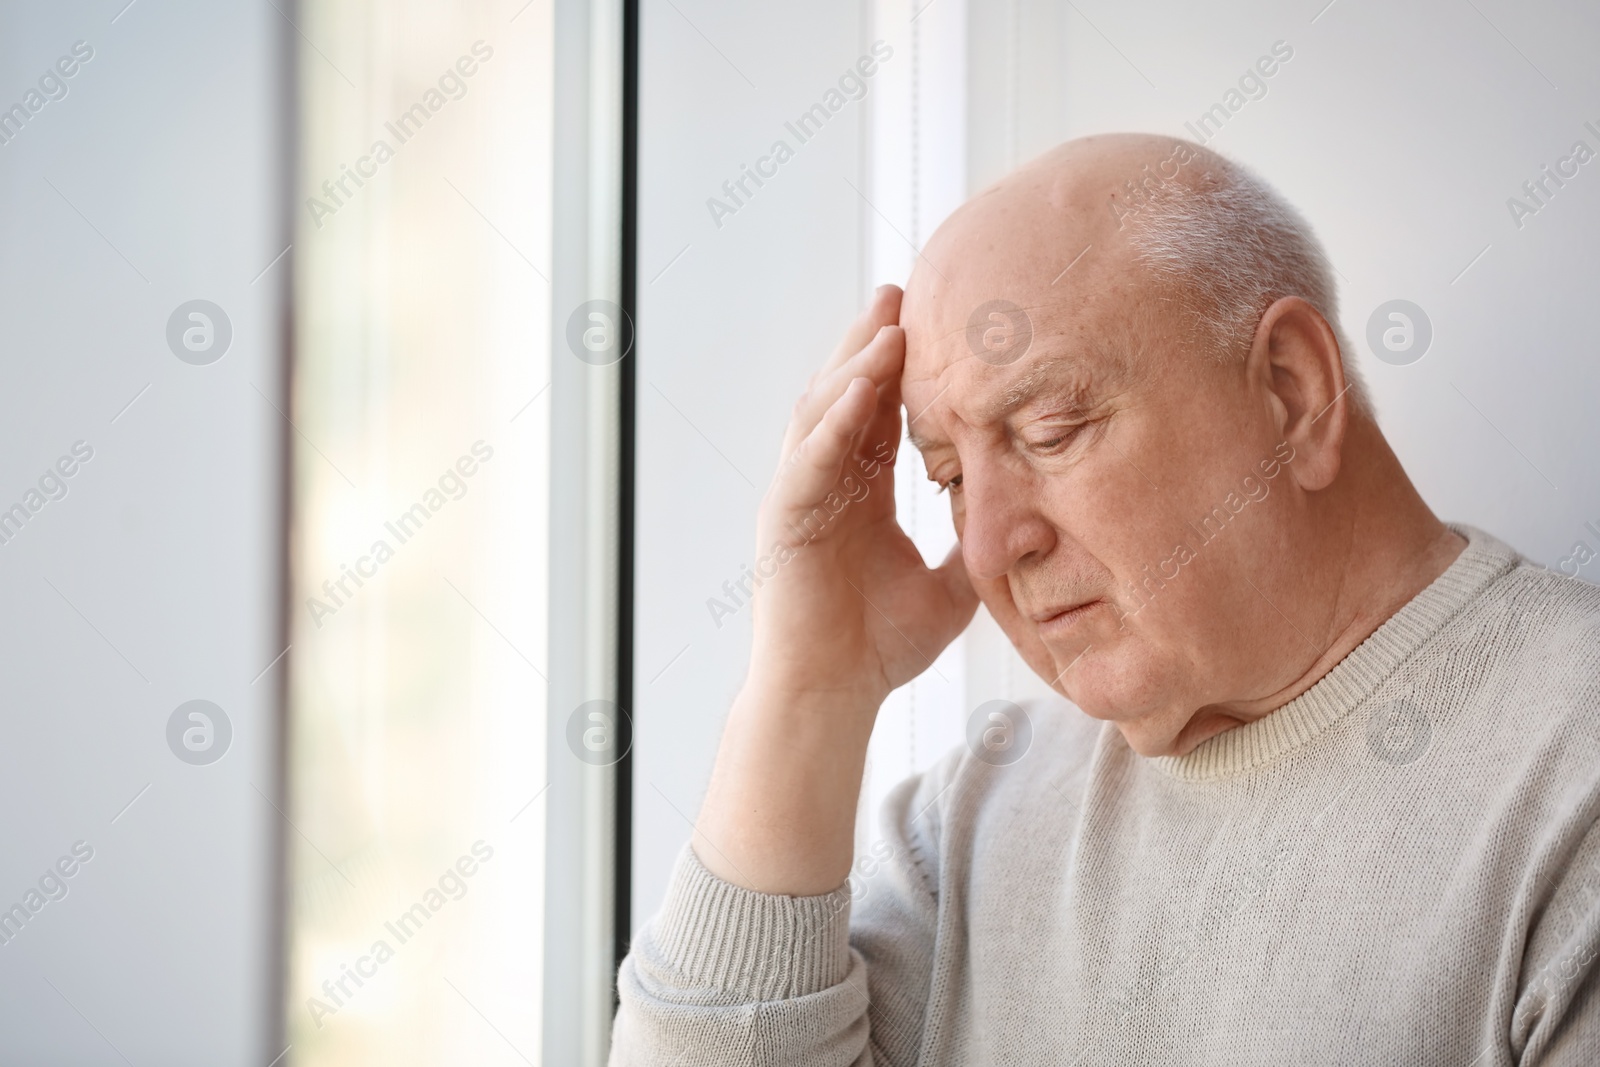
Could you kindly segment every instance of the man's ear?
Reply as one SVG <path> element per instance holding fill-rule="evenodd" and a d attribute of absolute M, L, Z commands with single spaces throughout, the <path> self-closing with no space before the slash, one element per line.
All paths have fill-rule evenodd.
<path fill-rule="evenodd" d="M 1349 420 L 1349 400 L 1338 341 L 1330 325 L 1316 308 L 1299 297 L 1283 297 L 1272 304 L 1260 319 L 1247 360 L 1247 376 L 1264 387 L 1277 424 L 1279 439 L 1293 447 L 1294 460 L 1285 466 L 1302 490 L 1317 491 L 1330 485 L 1340 470 L 1342 446 Z"/>

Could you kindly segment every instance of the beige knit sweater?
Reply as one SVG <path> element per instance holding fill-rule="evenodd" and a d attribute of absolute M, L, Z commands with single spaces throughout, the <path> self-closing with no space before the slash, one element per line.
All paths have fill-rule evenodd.
<path fill-rule="evenodd" d="M 1186 757 L 1140 758 L 1113 728 L 1067 707 L 1032 707 L 1033 747 L 1015 764 L 991 767 L 961 748 L 895 790 L 885 806 L 875 872 L 823 897 L 791 898 L 746 891 L 711 876 L 686 846 L 660 913 L 639 932 L 620 974 L 612 1065 L 1129 1065 L 1600 1065 L 1600 589 L 1538 568 L 1483 532 L 1457 526 L 1471 543 L 1451 567 L 1304 694 L 1264 719 L 1212 738 Z"/>

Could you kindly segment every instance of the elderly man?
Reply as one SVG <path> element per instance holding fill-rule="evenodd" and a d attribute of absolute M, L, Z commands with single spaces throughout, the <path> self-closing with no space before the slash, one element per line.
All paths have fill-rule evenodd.
<path fill-rule="evenodd" d="M 614 1064 L 1285 1064 L 1592 1065 L 1600 1052 L 1600 590 L 1534 566 L 1489 534 L 1437 520 L 1398 464 L 1343 353 L 1328 263 L 1301 218 L 1257 178 L 1196 145 L 1139 135 L 1069 142 L 970 201 L 930 240 L 904 294 L 886 286 L 794 409 L 781 468 L 759 511 L 758 551 L 783 563 L 757 590 L 750 674 L 733 707 L 692 844 L 682 854 L 662 910 L 639 934 L 621 973 Z M 877 707 L 967 625 L 980 599 L 1033 669 L 1075 704 L 996 719 L 996 745 L 1031 743 L 1021 758 L 962 748 L 891 793 L 865 878 L 848 884 L 862 766 Z M 899 437 L 902 404 L 929 476 L 948 492 L 960 546 L 931 569 L 895 522 L 891 491 L 859 492 Z M 857 499 L 821 528 L 804 522 L 831 497 Z"/>

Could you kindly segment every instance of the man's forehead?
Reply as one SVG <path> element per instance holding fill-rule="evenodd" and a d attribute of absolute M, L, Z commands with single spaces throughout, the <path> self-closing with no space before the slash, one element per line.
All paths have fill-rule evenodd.
<path fill-rule="evenodd" d="M 1067 415 L 1094 406 L 1097 387 L 1108 377 L 1100 360 L 1067 345 L 1047 345 L 1010 365 L 997 367 L 971 356 L 945 365 L 939 373 L 914 381 L 904 378 L 902 390 L 908 414 L 907 434 L 920 452 L 948 442 L 946 423 L 952 418 L 965 425 L 982 426 L 994 423 L 1021 409 L 1043 403 Z"/>
<path fill-rule="evenodd" d="M 906 360 L 901 383 L 908 397 L 920 386 L 933 383 L 936 392 L 956 376 L 969 375 L 1009 388 L 1042 363 L 1067 358 L 1089 362 L 1112 347 L 1106 334 L 1122 333 L 1130 323 L 1129 305 L 1140 289 L 1125 265 L 1109 254 L 1092 263 L 1081 263 L 1079 276 L 1054 280 L 1050 277 L 997 276 L 988 271 L 957 272 L 954 284 L 913 277 L 900 318 L 906 337 Z"/>

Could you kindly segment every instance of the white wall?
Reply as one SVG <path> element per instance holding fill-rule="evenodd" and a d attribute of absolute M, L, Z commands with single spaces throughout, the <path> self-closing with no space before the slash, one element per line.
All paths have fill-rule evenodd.
<path fill-rule="evenodd" d="M 714 624 L 705 602 L 751 563 L 754 511 L 777 460 L 783 425 L 793 399 L 859 308 L 869 274 L 867 224 L 864 117 L 877 83 L 802 145 L 783 126 L 820 99 L 870 45 L 862 8 L 849 0 L 830 0 L 801 8 L 721 5 L 699 0 L 648 0 L 642 5 L 638 371 L 639 416 L 635 759 L 634 926 L 653 913 L 703 794 L 723 716 L 742 676 L 750 642 L 748 610 Z M 731 216 L 716 225 L 705 203 L 783 137 L 796 153 Z"/>
<path fill-rule="evenodd" d="M 1312 219 L 1343 278 L 1343 319 L 1391 440 L 1426 498 L 1443 517 L 1481 525 L 1552 567 L 1581 539 L 1600 553 L 1600 485 L 1599 368 L 1579 303 L 1599 267 L 1600 161 L 1591 163 L 1518 231 L 1504 201 L 1581 136 L 1600 152 L 1600 95 L 1591 55 L 1600 38 L 1600 11 L 1573 4 L 1394 5 L 1225 3 L 1141 5 L 965 0 L 966 56 L 950 55 L 951 13 L 936 4 L 830 3 L 802 15 L 645 3 L 642 129 L 637 726 L 634 921 L 650 916 L 700 803 L 724 712 L 744 673 L 749 621 L 744 611 L 714 628 L 704 602 L 748 563 L 754 514 L 792 398 L 877 280 L 901 280 L 910 255 L 900 236 L 923 242 L 951 203 L 1061 140 L 1121 128 L 1178 135 L 1280 39 L 1295 53 L 1217 135 L 1212 146 L 1260 171 Z M 874 741 L 875 797 L 898 772 L 925 765 L 961 733 L 961 714 L 986 699 L 1019 697 L 1039 688 L 991 625 L 980 618 L 944 673 L 964 675 L 965 705 L 946 692 L 931 704 L 903 691 L 889 702 Z M 877 37 L 897 47 L 864 111 L 846 111 L 718 230 L 703 205 Z M 1383 364 L 1364 346 L 1368 315 L 1394 297 L 1419 303 L 1434 324 L 1430 351 L 1407 367 Z M 922 28 L 913 150 L 909 29 L 913 9 Z M 941 520 L 916 500 L 919 544 L 934 552 Z M 867 209 L 843 179 L 875 189 Z M 1583 576 L 1600 576 L 1600 555 Z"/>
<path fill-rule="evenodd" d="M 0 107 L 10 107 L 80 39 L 94 54 L 0 152 L 0 316 L 6 339 L 0 374 L 0 508 L 19 502 L 47 468 L 81 439 L 94 454 L 0 552 L 0 633 L 5 683 L 0 771 L 0 907 L 10 908 L 79 840 L 94 853 L 69 879 L 66 898 L 46 904 L 0 952 L 0 1042 L 6 1062 L 37 1064 L 264 1064 L 276 1055 L 273 855 L 283 823 L 261 794 L 278 797 L 276 765 L 281 639 L 281 490 L 283 327 L 288 257 L 269 267 L 288 242 L 278 202 L 287 168 L 282 127 L 290 30 L 269 4 L 139 3 L 111 0 L 87 5 L 6 4 L 0 11 Z M 218 303 L 232 322 L 232 345 L 220 360 L 203 367 L 178 360 L 164 337 L 170 312 L 194 297 Z M 180 704 L 197 698 L 219 704 L 232 724 L 232 742 L 220 761 L 201 767 L 180 761 L 166 743 L 167 719 Z"/>

